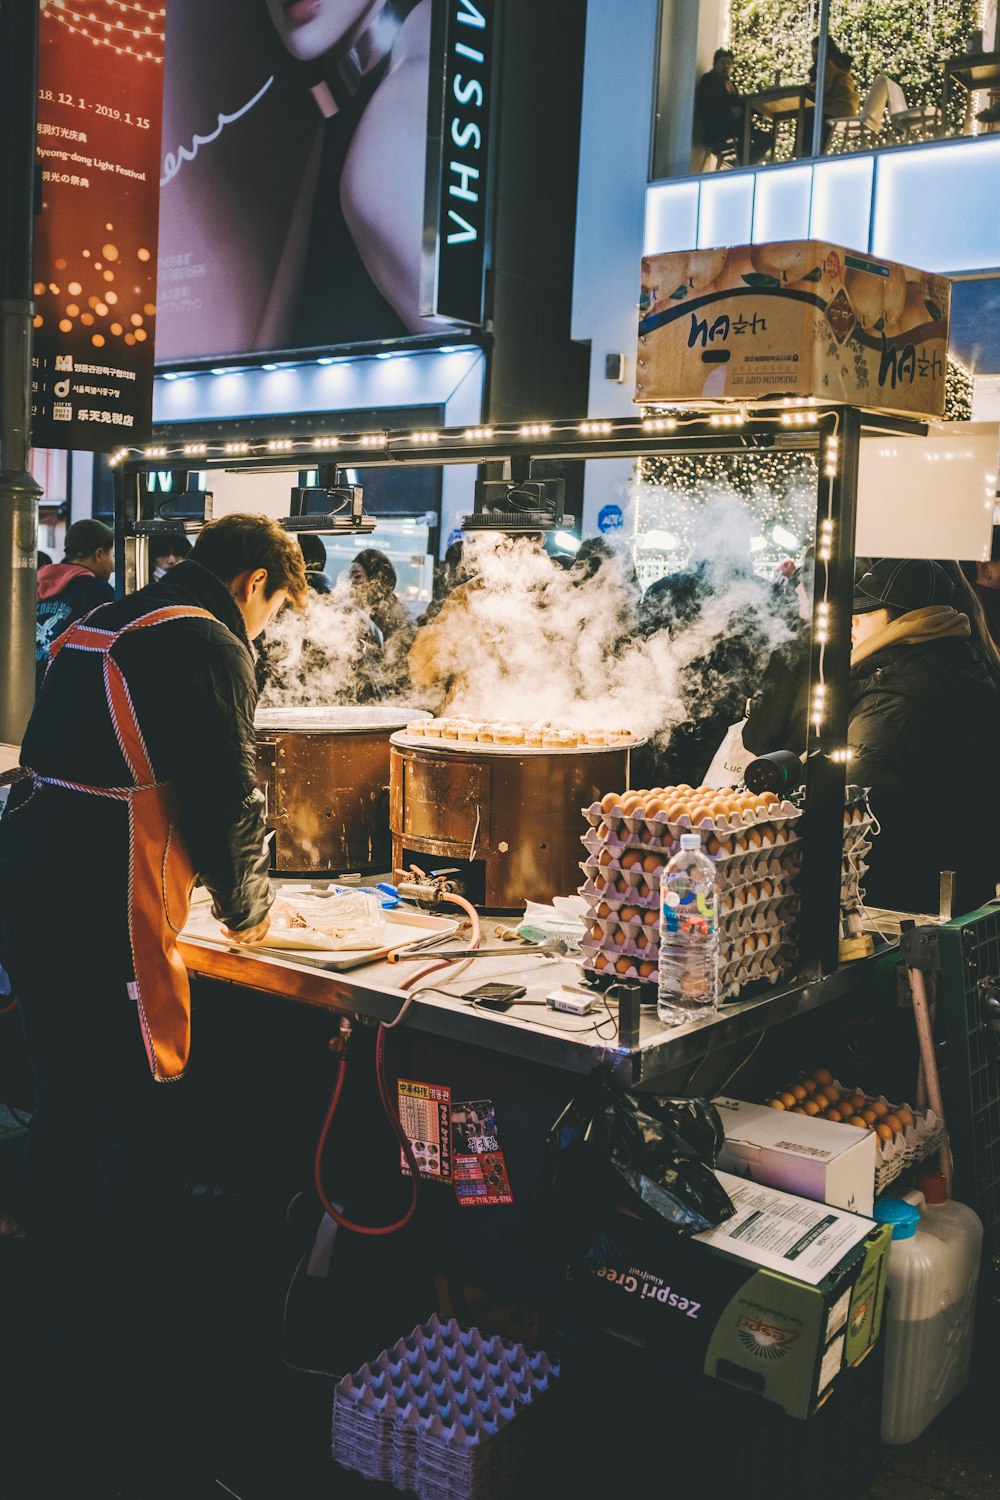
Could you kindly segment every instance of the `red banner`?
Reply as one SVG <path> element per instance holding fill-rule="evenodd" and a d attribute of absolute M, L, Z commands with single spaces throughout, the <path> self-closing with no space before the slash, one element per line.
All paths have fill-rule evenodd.
<path fill-rule="evenodd" d="M 42 206 L 35 227 L 32 443 L 41 447 L 104 451 L 147 440 L 151 431 L 165 6 L 129 0 L 41 0 L 37 144 Z"/>

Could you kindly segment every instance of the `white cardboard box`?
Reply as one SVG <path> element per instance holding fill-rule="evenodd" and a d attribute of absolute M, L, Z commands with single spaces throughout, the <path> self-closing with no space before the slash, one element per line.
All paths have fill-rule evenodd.
<path fill-rule="evenodd" d="M 714 1099 L 727 1136 L 717 1165 L 723 1170 L 775 1188 L 868 1216 L 873 1209 L 877 1138 L 874 1132 L 725 1097 Z"/>

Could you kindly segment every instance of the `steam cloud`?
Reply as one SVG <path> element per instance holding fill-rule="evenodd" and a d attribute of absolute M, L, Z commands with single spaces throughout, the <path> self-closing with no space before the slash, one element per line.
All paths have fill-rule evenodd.
<path fill-rule="evenodd" d="M 686 566 L 702 563 L 705 594 L 696 617 L 672 638 L 665 630 L 645 638 L 636 633 L 639 594 L 626 557 L 610 559 L 590 578 L 558 568 L 530 542 L 489 533 L 465 540 L 464 565 L 474 582 L 461 588 L 419 636 L 411 658 L 415 685 L 405 701 L 434 710 L 493 720 L 547 720 L 570 727 L 624 728 L 664 744 L 677 726 L 728 694 L 750 697 L 756 683 L 727 681 L 715 669 L 707 676 L 689 671 L 738 628 L 764 640 L 763 657 L 791 636 L 787 623 L 772 611 L 768 590 L 748 571 L 750 537 L 757 528 L 734 496 L 721 494 L 703 504 Z M 271 676 L 261 702 L 277 706 L 357 702 L 358 662 L 365 657 L 366 618 L 336 593 L 312 598 L 303 614 L 285 610 L 269 633 L 268 663 Z"/>

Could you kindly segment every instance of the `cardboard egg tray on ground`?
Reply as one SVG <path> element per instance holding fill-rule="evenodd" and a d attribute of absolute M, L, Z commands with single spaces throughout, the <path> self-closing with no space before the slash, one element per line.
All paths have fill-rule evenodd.
<path fill-rule="evenodd" d="M 532 1441 L 534 1419 L 525 1421 L 559 1376 L 559 1367 L 542 1351 L 537 1352 L 434 1316 L 372 1362 L 338 1382 L 333 1399 L 332 1457 L 341 1466 L 404 1490 L 412 1490 L 423 1500 L 491 1500 L 526 1482 L 535 1459 Z"/>

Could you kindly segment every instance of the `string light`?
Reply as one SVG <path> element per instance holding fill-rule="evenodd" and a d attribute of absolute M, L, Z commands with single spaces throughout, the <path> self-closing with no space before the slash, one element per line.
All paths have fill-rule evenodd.
<path fill-rule="evenodd" d="M 612 431 L 612 423 L 604 421 L 585 421 L 579 425 L 578 432 L 583 436 L 592 436 L 609 435 Z"/>
<path fill-rule="evenodd" d="M 316 448 L 327 448 L 327 449 L 339 447 L 340 441 L 339 437 L 331 435 L 318 437 L 314 440 Z"/>
<path fill-rule="evenodd" d="M 490 440 L 494 435 L 494 430 L 490 427 L 481 427 L 466 429 L 463 436 L 465 440 L 470 441 Z"/>
<path fill-rule="evenodd" d="M 290 451 L 294 445 L 291 439 L 274 439 L 267 442 L 267 450 L 270 452 L 283 452 Z"/>
<path fill-rule="evenodd" d="M 411 441 L 418 445 L 427 445 L 439 442 L 440 434 L 436 431 L 429 431 L 418 431 L 411 433 Z"/>
<path fill-rule="evenodd" d="M 245 454 L 249 452 L 249 444 L 245 442 L 227 442 L 224 446 L 224 450 L 226 454 Z"/>
<path fill-rule="evenodd" d="M 161 31 L 155 31 L 148 25 L 138 29 L 126 22 L 99 22 L 93 13 L 83 14 L 65 7 L 46 4 L 43 8 L 43 16 L 54 19 L 73 34 L 81 37 L 95 46 L 102 46 L 114 51 L 118 56 L 126 54 L 140 62 L 147 60 L 162 64 L 163 58 L 162 52 L 133 48 L 123 39 L 128 35 L 148 49 L 153 42 L 165 43 L 165 34 Z M 148 12 L 137 6 L 132 8 L 149 19 L 162 20 L 166 11 Z M 95 26 L 103 26 L 104 36 L 95 35 L 86 27 L 88 22 Z M 104 0 L 123 11 L 129 8 L 113 0 Z"/>
<path fill-rule="evenodd" d="M 185 456 L 201 456 L 207 453 L 207 444 L 188 444 L 183 447 L 182 451 Z"/>
<path fill-rule="evenodd" d="M 532 423 L 522 425 L 519 430 L 519 434 L 522 438 L 527 437 L 546 437 L 550 435 L 552 430 L 551 425 L 546 423 Z"/>

